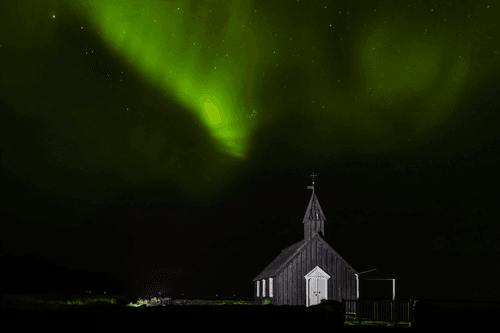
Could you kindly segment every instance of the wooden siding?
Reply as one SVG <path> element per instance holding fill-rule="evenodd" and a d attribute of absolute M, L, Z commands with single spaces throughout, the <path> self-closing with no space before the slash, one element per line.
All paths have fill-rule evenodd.
<path fill-rule="evenodd" d="M 334 275 L 333 275 L 329 273 L 332 277 L 327 281 L 328 285 L 328 299 L 333 299 L 334 281 Z M 332 253 L 328 251 L 328 266 L 331 271 L 333 267 L 333 255 Z"/>
<path fill-rule="evenodd" d="M 279 301 L 278 305 L 279 304 L 283 304 L 283 295 L 284 291 L 283 288 L 284 284 L 283 281 L 284 281 L 283 277 L 283 273 L 281 272 L 280 271 L 279 278 L 279 299 L 278 297 Z"/>
<path fill-rule="evenodd" d="M 353 271 L 346 266 L 344 262 L 337 257 L 325 246 L 317 241 L 315 241 L 305 248 L 288 263 L 276 276 L 274 280 L 274 291 L 273 304 L 280 305 L 300 305 L 305 306 L 307 296 L 305 275 L 311 271 L 314 267 L 319 266 L 332 277 L 328 281 L 328 299 L 338 300 L 347 299 L 355 299 L 356 294 L 355 285 L 355 276 Z M 266 290 L 266 297 L 269 296 L 268 290 Z M 268 281 L 266 281 L 266 286 L 268 285 Z"/>
<path fill-rule="evenodd" d="M 301 292 L 301 299 L 304 300 L 306 299 L 306 288 L 305 281 L 306 281 L 304 277 L 307 274 L 306 269 L 306 257 L 307 259 L 306 253 L 307 255 L 306 251 L 302 251 L 301 255 L 301 281 L 302 283 L 300 284 Z"/>
<path fill-rule="evenodd" d="M 288 264 L 287 269 L 287 295 L 286 300 L 287 298 L 287 304 L 289 304 L 291 303 L 292 295 L 291 296 L 292 289 L 292 273 L 291 264 Z"/>
<path fill-rule="evenodd" d="M 297 281 L 299 278 L 297 269 L 298 263 L 297 264 L 298 258 L 299 257 L 295 257 L 293 261 L 291 266 L 292 266 L 293 277 L 292 282 L 292 304 L 297 305 L 298 303 L 298 298 Z"/>
<path fill-rule="evenodd" d="M 330 277 L 327 281 L 327 298 L 331 300 L 356 299 L 356 282 L 354 273 L 357 273 L 327 244 L 323 243 L 322 239 L 318 238 L 303 247 L 301 251 L 297 253 L 279 270 L 273 271 L 265 280 L 265 298 L 269 298 L 274 305 L 306 305 L 307 289 L 305 276 L 313 269 L 318 266 L 327 273 Z M 260 284 L 259 297 L 256 296 L 256 301 L 259 302 L 263 301 L 263 280 L 259 279 Z M 269 277 L 273 278 L 273 297 L 269 297 Z M 291 247 L 284 250 L 291 249 Z"/>
<path fill-rule="evenodd" d="M 283 288 L 284 292 L 283 297 L 283 304 L 287 304 L 288 302 L 288 295 L 290 294 L 288 290 L 288 284 L 289 286 L 288 279 L 288 267 L 289 266 L 285 267 L 285 271 L 283 275 L 283 284 L 284 282 Z"/>

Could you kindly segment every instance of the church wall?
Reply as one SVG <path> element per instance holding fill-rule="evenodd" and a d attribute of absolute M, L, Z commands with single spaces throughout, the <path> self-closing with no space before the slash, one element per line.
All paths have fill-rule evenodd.
<path fill-rule="evenodd" d="M 282 304 L 286 304 L 287 303 L 288 291 L 287 277 L 288 273 L 287 267 L 285 267 L 283 271 L 283 297 Z"/>
<path fill-rule="evenodd" d="M 331 274 L 332 270 L 332 258 L 333 254 L 329 251 L 327 251 L 327 258 L 326 258 L 328 270 L 328 275 L 329 273 L 331 277 L 327 282 L 327 286 L 328 292 L 327 297 L 330 301 L 332 298 L 332 285 L 333 275 Z"/>
<path fill-rule="evenodd" d="M 293 260 L 288 267 L 289 272 L 290 276 L 289 295 L 289 304 L 292 304 L 293 306 L 294 300 L 294 296 L 295 292 L 293 288 L 294 284 L 295 283 L 293 283 L 296 277 L 296 272 L 294 272 L 293 267 Z"/>
<path fill-rule="evenodd" d="M 326 247 L 322 246 L 324 245 L 322 244 L 318 242 L 318 244 L 320 244 L 321 250 L 321 267 L 325 267 L 323 269 L 328 272 L 329 270 L 328 271 L 327 261 L 328 255 Z"/>
<path fill-rule="evenodd" d="M 285 268 L 282 273 L 283 277 L 283 284 L 282 288 L 283 292 L 282 297 L 282 304 L 286 303 L 287 295 L 288 294 L 287 287 L 287 283 L 286 279 L 287 273 L 287 269 Z"/>
<path fill-rule="evenodd" d="M 278 304 L 283 304 L 283 296 L 284 290 L 283 285 L 284 287 L 284 281 L 283 272 L 280 272 L 279 277 L 279 293 Z"/>
<path fill-rule="evenodd" d="M 307 252 L 306 251 L 302 251 L 301 255 L 301 283 L 301 303 L 304 302 L 305 302 L 306 296 L 306 287 L 305 285 L 306 281 L 304 277 L 307 274 L 306 267 Z"/>
<path fill-rule="evenodd" d="M 284 303 L 287 304 L 288 302 L 289 291 L 288 288 L 288 270 L 286 266 L 284 269 L 284 287 Z"/>
<path fill-rule="evenodd" d="M 340 300 L 341 298 L 341 286 L 342 288 L 341 274 L 342 264 L 340 260 L 337 260 L 337 287 L 336 292 L 337 292 L 336 296 L 336 300 Z"/>
<path fill-rule="evenodd" d="M 345 278 L 346 272 L 346 268 L 344 263 L 342 261 L 341 263 L 341 284 L 342 288 L 341 289 L 341 299 L 345 299 L 347 297 L 345 296 L 346 290 Z"/>
<path fill-rule="evenodd" d="M 282 269 L 273 279 L 273 298 L 269 297 L 269 280 L 266 278 L 266 298 L 272 299 L 272 304 L 279 305 L 306 305 L 307 291 L 306 280 L 304 276 L 311 271 L 314 267 L 319 266 L 331 276 L 327 281 L 328 287 L 328 293 L 327 298 L 331 300 L 355 299 L 356 295 L 355 284 L 355 277 L 354 272 L 325 245 L 317 240 L 305 248 Z M 262 280 L 260 286 L 262 287 Z M 260 295 L 262 296 L 262 289 Z"/>
<path fill-rule="evenodd" d="M 348 295 L 348 299 L 355 299 L 355 288 L 353 282 L 353 273 L 354 272 L 350 271 L 349 278 L 349 284 L 350 286 L 349 291 L 350 289 L 350 294 Z"/>
<path fill-rule="evenodd" d="M 311 234 L 312 224 L 310 223 L 304 223 L 304 238 L 306 241 L 310 239 L 311 238 Z"/>
<path fill-rule="evenodd" d="M 336 298 L 335 299 L 336 281 L 337 283 L 336 274 L 336 255 L 335 257 L 332 253 L 331 266 L 331 278 L 329 281 L 329 286 L 328 284 L 329 290 L 329 297 L 332 297 L 329 299 L 335 300 Z"/>
<path fill-rule="evenodd" d="M 284 286 L 286 290 L 285 295 L 285 302 L 287 305 L 290 301 L 291 297 L 291 280 L 292 278 L 290 266 L 289 265 L 285 267 L 284 270 L 286 273 L 287 278 L 285 286 Z"/>
<path fill-rule="evenodd" d="M 347 297 L 346 293 L 347 289 L 346 280 L 346 274 L 347 270 L 346 266 L 344 262 L 342 262 L 342 268 L 341 272 L 342 276 L 342 282 L 341 280 L 342 285 L 342 289 L 341 299 L 346 299 Z"/>
<path fill-rule="evenodd" d="M 288 278 L 287 287 L 287 295 L 286 302 L 289 304 L 291 302 L 292 296 L 291 291 L 292 293 L 292 272 L 291 267 L 289 264 L 286 268 Z"/>
<path fill-rule="evenodd" d="M 349 299 L 350 297 L 350 276 L 349 271 L 346 267 L 346 276 L 345 274 L 346 282 L 346 299 Z"/>
<path fill-rule="evenodd" d="M 296 289 L 293 297 L 290 298 L 287 303 L 282 304 L 285 305 L 296 305 L 300 304 L 300 300 L 302 297 L 301 275 L 304 268 L 303 267 L 307 259 L 302 260 L 303 256 L 306 259 L 307 255 L 304 249 L 302 252 L 292 259 L 291 264 L 294 271 L 294 286 Z"/>
<path fill-rule="evenodd" d="M 315 266 L 317 262 L 317 244 L 318 243 L 314 242 L 310 245 L 311 247 L 311 268 L 312 270 Z"/>
<path fill-rule="evenodd" d="M 290 262 L 286 269 L 288 273 L 288 279 L 287 294 L 288 292 L 287 301 L 289 305 L 292 301 L 293 297 L 293 277 L 292 262 Z"/>
<path fill-rule="evenodd" d="M 305 282 L 303 264 L 302 255 L 297 256 L 298 266 L 298 273 L 297 271 L 298 279 L 298 289 L 297 287 L 298 293 L 298 305 L 302 305 L 303 300 L 305 300 L 305 288 L 304 290 Z"/>
<path fill-rule="evenodd" d="M 288 302 L 290 305 L 293 301 L 293 281 L 294 275 L 292 263 L 290 263 L 287 268 L 288 272 L 288 282 L 289 280 L 288 287 Z"/>
<path fill-rule="evenodd" d="M 298 259 L 296 256 L 293 260 L 291 267 L 292 267 L 292 272 L 293 276 L 292 283 L 292 304 L 297 305 L 298 303 L 298 291 L 297 287 L 298 278 L 299 280 L 297 265 L 298 267 Z"/>
<path fill-rule="evenodd" d="M 335 292 L 337 283 L 336 274 L 336 260 L 337 260 L 336 256 L 332 253 L 331 266 L 331 279 L 329 280 L 332 280 L 330 285 L 329 286 L 329 290 L 331 286 L 331 291 L 329 291 L 329 295 L 331 298 L 329 299 L 335 300 Z"/>
<path fill-rule="evenodd" d="M 355 276 L 353 271 L 352 270 L 350 275 L 351 277 L 351 282 L 350 280 L 351 285 L 351 289 L 350 287 L 351 292 L 350 299 L 356 299 L 356 289 Z"/>

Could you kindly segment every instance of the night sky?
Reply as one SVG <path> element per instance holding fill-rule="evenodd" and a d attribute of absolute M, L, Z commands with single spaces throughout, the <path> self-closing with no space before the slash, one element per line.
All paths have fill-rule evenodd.
<path fill-rule="evenodd" d="M 88 0 L 62 1 L 4 1 L 0 22 L 0 167 L 2 198 L 0 202 L 2 289 L 6 293 L 95 290 L 151 297 L 161 292 L 172 297 L 182 295 L 253 296 L 253 279 L 285 248 L 303 239 L 303 219 L 310 197 L 313 171 L 316 194 L 325 215 L 325 240 L 358 272 L 378 268 L 398 275 L 398 298 L 500 300 L 499 148 L 500 96 L 500 5 L 495 1 L 312 1 L 153 1 Z M 390 284 L 382 291 L 390 296 Z"/>

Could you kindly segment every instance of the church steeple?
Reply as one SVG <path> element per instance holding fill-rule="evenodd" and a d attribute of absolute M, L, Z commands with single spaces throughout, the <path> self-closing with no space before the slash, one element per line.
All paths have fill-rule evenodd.
<path fill-rule="evenodd" d="M 317 198 L 314 191 L 314 177 L 318 175 L 311 175 L 313 178 L 312 186 L 306 187 L 313 190 L 303 221 L 304 227 L 304 240 L 307 242 L 317 234 L 315 233 L 321 232 L 324 237 L 324 220 L 326 220 Z"/>

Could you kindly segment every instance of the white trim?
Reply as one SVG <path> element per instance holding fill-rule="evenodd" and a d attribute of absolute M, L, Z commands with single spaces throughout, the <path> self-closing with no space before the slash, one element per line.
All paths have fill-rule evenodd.
<path fill-rule="evenodd" d="M 396 286 L 395 282 L 397 281 L 394 279 L 393 280 L 393 300 L 395 300 Z"/>
<path fill-rule="evenodd" d="M 317 266 L 313 269 L 307 274 L 303 277 L 306 279 L 306 307 L 310 307 L 309 289 L 310 291 L 310 280 L 312 279 L 323 280 L 325 284 L 326 295 L 323 299 L 328 299 L 328 280 L 331 276 L 328 274 L 318 266 Z"/>

